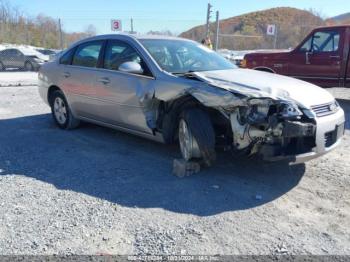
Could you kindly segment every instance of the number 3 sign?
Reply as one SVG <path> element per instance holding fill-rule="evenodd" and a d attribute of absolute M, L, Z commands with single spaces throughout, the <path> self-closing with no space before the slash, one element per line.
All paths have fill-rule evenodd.
<path fill-rule="evenodd" d="M 121 20 L 111 20 L 111 30 L 114 31 L 122 31 L 122 25 Z"/>

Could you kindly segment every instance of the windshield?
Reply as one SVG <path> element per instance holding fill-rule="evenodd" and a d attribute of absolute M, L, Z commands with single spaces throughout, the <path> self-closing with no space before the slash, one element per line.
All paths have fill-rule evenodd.
<path fill-rule="evenodd" d="M 238 68 L 227 60 L 215 52 L 207 48 L 200 44 L 191 41 L 179 40 L 149 39 L 142 39 L 140 41 L 148 51 L 162 69 L 168 72 L 176 74 L 184 74 L 190 72 L 221 70 Z"/>
<path fill-rule="evenodd" d="M 26 48 L 22 48 L 17 50 L 21 51 L 20 52 L 27 56 L 37 56 L 39 53 L 39 55 L 41 54 L 36 51 L 32 49 Z"/>

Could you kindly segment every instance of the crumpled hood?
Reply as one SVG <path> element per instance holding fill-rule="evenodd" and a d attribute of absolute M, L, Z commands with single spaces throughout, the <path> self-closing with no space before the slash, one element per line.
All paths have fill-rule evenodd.
<path fill-rule="evenodd" d="M 294 100 L 297 103 L 307 108 L 316 105 L 328 103 L 334 101 L 334 97 L 327 91 L 315 85 L 293 78 L 280 75 L 247 69 L 234 69 L 230 70 L 224 70 L 200 72 L 193 73 L 199 78 L 209 84 L 231 91 L 240 93 L 245 95 L 259 97 L 269 96 L 273 98 Z"/>

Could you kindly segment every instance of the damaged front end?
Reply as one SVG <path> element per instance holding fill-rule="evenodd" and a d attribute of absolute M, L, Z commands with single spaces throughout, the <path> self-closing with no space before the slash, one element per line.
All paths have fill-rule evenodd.
<path fill-rule="evenodd" d="M 218 79 L 209 78 L 200 73 L 192 73 L 185 78 L 190 78 L 192 86 L 174 92 L 178 88 L 167 88 L 163 87 L 155 90 L 150 96 L 143 96 L 142 102 L 147 124 L 154 134 L 158 132 L 162 133 L 163 138 L 166 143 L 172 143 L 177 124 L 177 117 L 187 102 L 184 98 L 191 98 L 201 106 L 206 108 L 211 118 L 217 137 L 217 145 L 232 149 L 237 154 L 259 155 L 265 160 L 278 160 L 287 159 L 292 162 L 296 155 L 311 152 L 316 145 L 316 124 L 315 117 L 311 111 L 304 109 L 289 97 L 289 93 L 282 90 L 266 88 L 262 90 L 256 88 Z M 198 106 L 195 102 L 193 106 Z"/>
<path fill-rule="evenodd" d="M 245 105 L 225 110 L 229 114 L 233 135 L 233 142 L 232 146 L 235 151 L 244 152 L 251 155 L 256 154 L 261 155 L 264 160 L 278 160 L 288 158 L 292 158 L 296 155 L 312 151 L 315 146 L 316 124 L 313 118 L 304 114 L 294 102 L 283 100 L 277 100 L 268 98 L 248 98 Z"/>

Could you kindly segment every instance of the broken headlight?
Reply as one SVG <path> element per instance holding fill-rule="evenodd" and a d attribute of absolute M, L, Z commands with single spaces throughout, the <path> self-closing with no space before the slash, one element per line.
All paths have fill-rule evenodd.
<path fill-rule="evenodd" d="M 292 103 L 286 102 L 282 102 L 279 107 L 279 115 L 283 118 L 295 118 L 301 116 L 303 114 L 298 107 L 298 106 Z"/>
<path fill-rule="evenodd" d="M 239 120 L 241 124 L 249 123 L 250 124 L 257 124 L 266 123 L 267 121 L 266 122 L 268 115 L 270 109 L 271 101 L 270 99 L 250 99 L 249 102 L 249 106 L 247 107 L 240 107 L 239 112 L 239 116 L 240 116 Z"/>
<path fill-rule="evenodd" d="M 316 118 L 315 117 L 315 115 L 313 111 L 308 109 L 303 109 L 303 111 L 304 115 L 310 119 Z"/>

